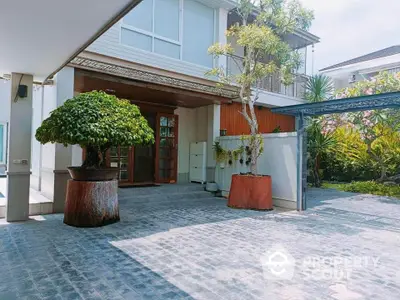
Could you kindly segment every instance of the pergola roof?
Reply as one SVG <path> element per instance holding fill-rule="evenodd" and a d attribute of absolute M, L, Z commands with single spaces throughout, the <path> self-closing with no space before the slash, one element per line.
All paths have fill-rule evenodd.
<path fill-rule="evenodd" d="M 281 107 L 272 109 L 272 112 L 282 114 L 296 116 L 315 116 L 327 114 L 370 110 L 390 108 L 396 108 L 400 109 L 400 92 L 394 92 L 390 93 L 386 93 L 364 96 L 340 99 L 324 101 L 322 102 L 311 103 L 296 105 Z"/>

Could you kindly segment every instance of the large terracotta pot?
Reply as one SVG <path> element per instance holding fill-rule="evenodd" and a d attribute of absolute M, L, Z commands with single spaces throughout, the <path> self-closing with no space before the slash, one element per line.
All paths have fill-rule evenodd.
<path fill-rule="evenodd" d="M 68 180 L 66 199 L 64 213 L 64 222 L 65 224 L 77 227 L 95 227 L 102 226 L 120 221 L 119 213 L 118 194 L 118 180 L 102 181 L 84 181 Z"/>
<path fill-rule="evenodd" d="M 273 210 L 272 189 L 272 181 L 270 176 L 264 175 L 242 175 L 236 174 L 232 175 L 232 179 L 230 191 L 228 201 L 228 206 L 234 208 L 250 209 L 259 210 Z"/>
<path fill-rule="evenodd" d="M 118 178 L 118 176 L 119 168 L 109 168 L 91 169 L 79 167 L 68 167 L 68 170 L 70 174 L 72 179 L 78 181 L 108 181 L 113 180 Z"/>

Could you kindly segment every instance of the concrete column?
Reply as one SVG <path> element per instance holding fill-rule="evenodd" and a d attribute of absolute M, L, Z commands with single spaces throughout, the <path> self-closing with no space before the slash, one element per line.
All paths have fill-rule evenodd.
<path fill-rule="evenodd" d="M 42 102 L 44 86 L 38 85 L 33 85 L 33 101 L 32 130 L 32 140 L 31 163 L 31 170 L 30 187 L 35 190 L 40 191 L 40 174 L 41 152 L 42 145 L 36 140 L 35 135 L 37 128 L 41 125 L 42 119 Z"/>
<path fill-rule="evenodd" d="M 215 181 L 215 172 L 216 162 L 214 156 L 213 144 L 214 144 L 216 138 L 220 136 L 220 105 L 210 105 L 207 107 L 208 111 L 208 124 L 207 147 L 207 181 Z"/>
<path fill-rule="evenodd" d="M 227 39 L 225 33 L 227 29 L 228 19 L 228 10 L 223 8 L 219 8 L 218 12 L 217 41 L 222 44 L 227 44 Z M 227 67 L 227 58 L 224 56 L 220 56 L 217 63 L 219 67 L 222 67 L 225 71 Z"/>
<path fill-rule="evenodd" d="M 25 74 L 12 73 L 11 78 L 11 103 L 9 127 L 8 171 L 7 194 L 7 203 L 6 220 L 10 222 L 27 220 L 29 216 L 29 199 L 30 177 L 31 149 L 32 108 L 32 100 L 33 76 Z M 18 88 L 19 85 L 25 85 L 27 88 L 27 97 L 21 98 L 17 96 Z"/>
<path fill-rule="evenodd" d="M 82 161 L 82 149 L 78 146 L 71 146 L 65 147 L 60 144 L 42 146 L 41 186 L 41 190 L 42 194 L 53 201 L 53 212 L 58 213 L 63 212 L 65 199 L 67 181 L 70 177 L 67 168 L 69 166 L 76 165 L 80 165 Z M 67 100 L 74 96 L 74 68 L 66 67 L 56 74 L 54 81 L 54 86 L 45 91 L 44 96 L 45 113 L 44 118 L 47 118 L 49 113 L 54 109 L 62 105 Z"/>
<path fill-rule="evenodd" d="M 307 180 L 307 137 L 305 129 L 306 127 L 306 123 L 303 116 L 296 116 L 297 140 L 297 210 L 300 211 L 306 210 L 306 206 L 307 202 L 306 198 Z"/>

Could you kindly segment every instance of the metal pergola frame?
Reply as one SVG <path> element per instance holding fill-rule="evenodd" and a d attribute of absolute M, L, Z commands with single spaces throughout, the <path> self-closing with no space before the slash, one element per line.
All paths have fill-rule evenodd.
<path fill-rule="evenodd" d="M 307 207 L 306 199 L 307 179 L 307 138 L 305 132 L 306 124 L 305 117 L 310 117 L 336 113 L 341 113 L 391 108 L 394 109 L 400 109 L 400 92 L 393 92 L 391 93 L 386 93 L 364 96 L 340 99 L 326 101 L 314 103 L 310 103 L 274 108 L 270 111 L 274 113 L 295 116 L 296 118 L 297 140 L 297 211 L 304 211 Z"/>

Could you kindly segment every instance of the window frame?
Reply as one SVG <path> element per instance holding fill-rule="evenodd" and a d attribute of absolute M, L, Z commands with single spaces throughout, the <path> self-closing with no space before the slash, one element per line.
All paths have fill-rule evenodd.
<path fill-rule="evenodd" d="M 153 6 L 152 4 L 153 9 L 152 12 L 153 16 L 152 27 L 153 32 L 150 32 L 125 23 L 123 17 L 119 23 L 119 44 L 123 46 L 148 53 L 148 51 L 143 49 L 126 44 L 122 42 L 122 29 L 124 29 L 145 35 L 151 38 L 152 42 L 152 47 L 151 54 L 182 62 L 203 68 L 215 68 L 217 59 L 212 59 L 212 66 L 207 66 L 183 60 L 183 47 L 184 39 L 183 41 L 184 19 L 184 0 L 179 0 L 179 42 L 169 38 L 163 37 L 154 33 L 155 25 L 154 12 L 155 14 L 155 0 L 152 0 Z M 179 46 L 180 50 L 179 59 L 175 58 L 162 54 L 154 52 L 154 39 L 157 39 Z M 203 3 L 206 6 L 212 9 L 214 17 L 213 22 L 214 29 L 213 44 L 218 40 L 218 15 L 216 7 L 209 6 Z"/>
<path fill-rule="evenodd" d="M 152 48 L 151 52 L 155 54 L 174 59 L 177 59 L 158 53 L 154 52 L 155 46 L 155 39 L 157 39 L 180 47 L 179 50 L 179 59 L 176 60 L 182 60 L 183 50 L 183 45 L 182 41 L 183 33 L 183 0 L 179 0 L 179 21 L 178 19 L 179 24 L 178 26 L 179 30 L 178 37 L 179 41 L 161 36 L 155 33 L 155 5 L 156 1 L 152 0 L 152 32 L 147 31 L 128 24 L 124 23 L 124 17 L 120 23 L 120 31 L 119 38 L 120 44 L 129 47 L 146 51 L 140 48 L 131 46 L 126 44 L 122 42 L 122 29 L 132 31 L 150 37 L 152 42 Z"/>

